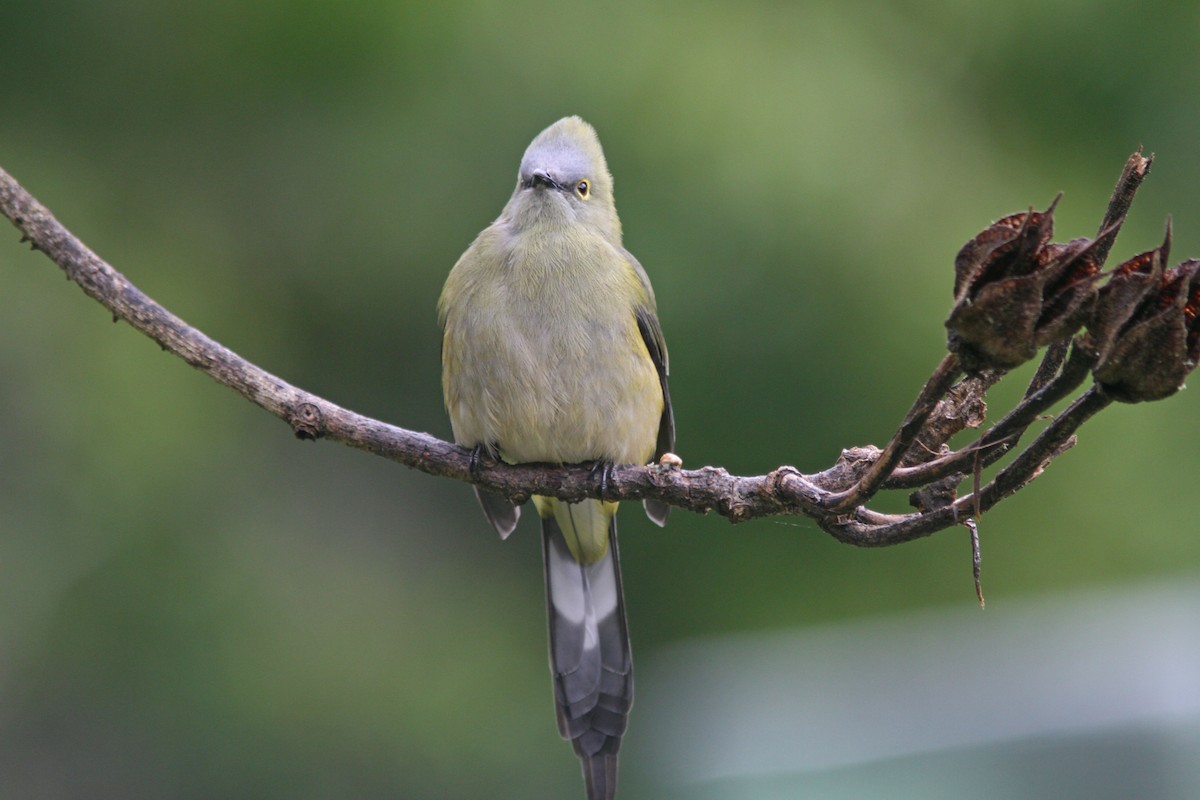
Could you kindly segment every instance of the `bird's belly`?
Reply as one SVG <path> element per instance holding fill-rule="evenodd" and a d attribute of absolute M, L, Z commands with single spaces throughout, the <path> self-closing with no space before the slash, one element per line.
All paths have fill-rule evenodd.
<path fill-rule="evenodd" d="M 658 374 L 631 319 L 623 331 L 620 325 L 584 320 L 550 326 L 560 334 L 552 337 L 533 319 L 533 324 L 505 331 L 485 349 L 466 344 L 450 410 L 457 440 L 462 444 L 495 443 L 504 459 L 514 462 L 540 461 L 570 463 L 601 459 L 619 463 L 646 463 L 654 453 L 663 404 Z"/>

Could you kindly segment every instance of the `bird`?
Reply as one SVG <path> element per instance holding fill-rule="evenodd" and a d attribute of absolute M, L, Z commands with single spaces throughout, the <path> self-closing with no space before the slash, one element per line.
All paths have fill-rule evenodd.
<path fill-rule="evenodd" d="M 475 458 L 493 458 L 507 462 L 594 463 L 603 483 L 614 464 L 648 464 L 675 450 L 675 424 L 668 383 L 668 355 L 651 284 L 645 269 L 624 246 L 613 194 L 613 181 L 595 128 L 575 115 L 551 124 L 531 141 L 521 160 L 516 188 L 497 219 L 479 234 L 450 271 L 438 302 L 444 399 L 456 443 L 472 449 Z M 550 656 L 558 729 L 580 758 L 588 800 L 612 800 L 616 793 L 618 753 L 634 697 L 633 667 L 617 546 L 616 503 L 591 498 L 571 503 L 537 494 L 531 498 L 541 524 Z M 474 486 L 485 515 L 503 540 L 515 530 L 522 509 L 503 495 Z M 650 498 L 642 503 L 651 521 L 665 526 L 671 507 Z"/>

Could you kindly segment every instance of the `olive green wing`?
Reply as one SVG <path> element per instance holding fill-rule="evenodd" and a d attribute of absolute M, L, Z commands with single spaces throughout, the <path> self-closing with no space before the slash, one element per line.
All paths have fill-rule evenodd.
<path fill-rule="evenodd" d="M 658 374 L 663 397 L 663 408 L 658 433 L 654 458 L 656 462 L 666 453 L 674 452 L 676 441 L 675 423 L 669 387 L 669 357 L 661 326 L 657 317 L 654 295 L 647 274 L 636 258 L 624 250 L 625 254 L 644 288 L 647 302 L 638 306 L 635 312 L 638 329 L 640 334 Z M 671 506 L 659 500 L 648 499 L 644 501 L 645 511 L 652 521 L 661 526 L 666 524 Z"/>

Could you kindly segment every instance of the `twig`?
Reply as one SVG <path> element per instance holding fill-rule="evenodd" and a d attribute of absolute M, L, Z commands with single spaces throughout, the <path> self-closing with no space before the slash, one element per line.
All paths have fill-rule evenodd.
<path fill-rule="evenodd" d="M 937 404 L 962 373 L 958 358 L 952 354 L 944 357 L 930 378 L 886 448 L 856 485 L 850 489 L 828 497 L 825 502 L 827 510 L 832 513 L 840 513 L 853 509 L 867 500 L 876 493 L 901 461 L 925 425 Z"/>
<path fill-rule="evenodd" d="M 1100 264 L 1103 264 L 1115 241 L 1139 187 L 1148 175 L 1155 155 L 1143 156 L 1140 146 L 1128 159 L 1111 196 L 1103 219 L 1098 229 L 1097 244 L 1094 253 Z"/>
<path fill-rule="evenodd" d="M 165 309 L 88 248 L 6 172 L 0 168 L 0 210 L 20 231 L 23 239 L 54 261 L 74 283 L 112 312 L 114 319 L 124 320 L 170 352 L 289 424 L 299 439 L 323 438 L 362 449 L 431 474 L 481 484 L 519 500 L 533 493 L 572 499 L 600 496 L 599 480 L 589 465 L 485 464 L 471 472 L 471 451 L 424 433 L 411 431 L 356 413 L 293 385 L 251 363 Z M 619 466 L 613 473 L 608 499 L 638 499 L 655 496 L 679 507 L 701 512 L 714 510 L 736 521 L 774 514 L 814 513 L 827 493 L 793 469 L 784 467 L 769 475 L 739 478 L 717 468 L 689 471 L 652 466 Z"/>
<path fill-rule="evenodd" d="M 984 393 L 1006 373 L 984 371 L 955 384 L 963 369 L 958 357 L 949 354 L 940 363 L 885 449 L 867 447 L 847 449 L 833 467 L 810 476 L 784 465 L 765 475 L 742 477 L 712 466 L 692 471 L 661 465 L 614 467 L 602 487 L 601 472 L 588 465 L 473 463 L 471 451 L 424 433 L 410 431 L 361 415 L 301 389 L 252 364 L 162 307 L 90 250 L 9 175 L 0 168 L 0 211 L 20 230 L 21 239 L 48 256 L 91 297 L 170 352 L 286 422 L 300 439 L 326 439 L 356 447 L 431 474 L 479 484 L 521 503 L 534 493 L 573 501 L 592 496 L 615 500 L 654 498 L 695 512 L 715 511 L 735 522 L 773 515 L 802 514 L 815 519 L 822 528 L 842 542 L 871 547 L 897 544 L 966 522 L 1036 478 L 1050 461 L 1073 444 L 1075 430 L 1111 400 L 1095 387 L 1084 393 L 988 484 L 963 498 L 954 499 L 957 476 L 973 458 L 982 466 L 991 463 L 1013 447 L 1034 419 L 1078 387 L 1091 367 L 1090 352 L 1074 347 L 1064 362 L 1060 345 L 1048 353 L 1024 400 L 973 444 L 951 454 L 945 445 L 953 435 L 982 421 Z M 1138 153 L 1131 157 L 1110 203 L 1098 244 L 1106 253 L 1151 162 Z M 918 514 L 882 515 L 863 505 L 882 488 L 927 487 Z"/>
<path fill-rule="evenodd" d="M 984 512 L 1040 476 L 1050 462 L 1075 444 L 1074 434 L 1082 424 L 1110 404 L 1113 400 L 1093 386 L 1066 409 L 1009 465 L 1002 470 L 980 491 L 977 504 L 974 492 L 958 499 L 954 503 L 931 511 L 885 518 L 878 515 L 857 515 L 851 519 L 825 521 L 826 530 L 840 541 L 867 547 L 891 546 L 927 536 L 950 525 L 958 524 L 978 510 Z"/>
<path fill-rule="evenodd" d="M 895 470 L 887 482 L 887 488 L 909 488 L 923 485 L 958 472 L 965 472 L 973 458 L 980 452 L 983 466 L 994 463 L 1014 446 L 1028 427 L 1042 414 L 1077 388 L 1087 375 L 1092 365 L 1091 354 L 1074 346 L 1061 373 L 1050 382 L 1026 397 L 1007 415 L 993 426 L 975 442 L 955 452 L 914 467 L 902 467 Z"/>
<path fill-rule="evenodd" d="M 964 526 L 968 529 L 972 556 L 972 572 L 976 595 L 981 609 L 986 606 L 981 583 L 981 552 L 977 520 L 972 518 L 964 521 Z"/>

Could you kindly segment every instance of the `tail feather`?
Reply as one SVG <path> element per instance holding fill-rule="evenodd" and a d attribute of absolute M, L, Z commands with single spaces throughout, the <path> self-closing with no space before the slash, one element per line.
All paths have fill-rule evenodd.
<path fill-rule="evenodd" d="M 582 564 L 572 555 L 555 514 L 542 518 L 551 662 L 559 731 L 563 737 L 570 740 L 581 759 L 589 800 L 610 800 L 615 794 L 618 750 L 633 699 L 632 662 L 620 580 L 615 517 L 608 521 L 608 551 L 593 563 Z"/>
<path fill-rule="evenodd" d="M 582 764 L 588 800 L 612 800 L 615 796 L 617 780 L 617 756 L 613 754 L 590 757 L 582 757 Z"/>
<path fill-rule="evenodd" d="M 521 508 L 511 503 L 507 498 L 500 494 L 475 485 L 474 490 L 480 504 L 487 518 L 502 539 L 507 539 L 515 529 L 520 515 Z"/>

